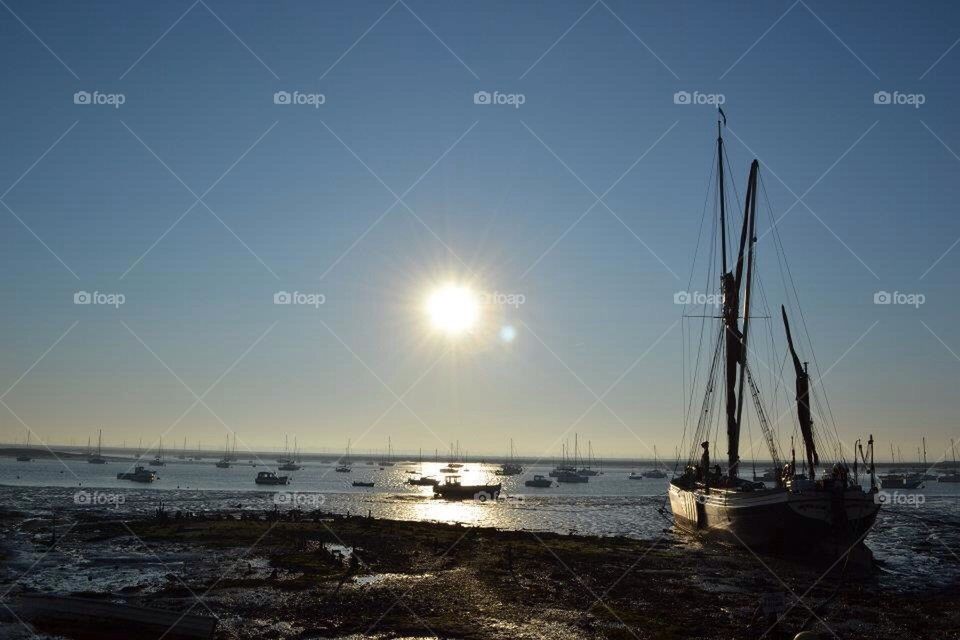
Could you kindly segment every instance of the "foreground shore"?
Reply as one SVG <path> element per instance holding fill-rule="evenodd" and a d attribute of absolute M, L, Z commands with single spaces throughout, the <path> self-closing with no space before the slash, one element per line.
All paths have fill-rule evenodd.
<path fill-rule="evenodd" d="M 236 512 L 196 518 L 169 514 L 129 520 L 105 513 L 70 522 L 26 520 L 16 513 L 2 514 L 3 529 L 29 534 L 34 562 L 8 547 L 3 560 L 7 600 L 32 590 L 96 598 L 218 618 L 217 638 L 422 637 L 504 638 L 792 638 L 801 628 L 840 638 L 960 638 L 960 594 L 956 588 L 922 594 L 886 592 L 878 586 L 875 568 L 842 561 L 835 566 L 757 556 L 745 549 L 706 549 L 667 530 L 660 539 L 640 540 L 522 532 L 300 512 Z M 50 621 L 31 621 L 39 632 L 66 632 L 67 637 L 105 637 L 102 625 L 58 627 Z M 20 622 L 8 619 L 7 635 L 14 638 Z M 136 629 L 128 629 L 120 637 L 137 637 Z"/>

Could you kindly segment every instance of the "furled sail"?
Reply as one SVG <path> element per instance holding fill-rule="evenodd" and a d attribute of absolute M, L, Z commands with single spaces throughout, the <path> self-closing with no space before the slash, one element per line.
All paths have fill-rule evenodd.
<path fill-rule="evenodd" d="M 819 464 L 819 460 L 813 436 L 812 420 L 809 399 L 809 377 L 806 367 L 800 360 L 795 349 L 785 308 L 781 304 L 781 309 L 789 348 L 792 358 L 796 375 L 796 385 L 798 420 L 805 447 L 810 479 L 815 479 L 815 466 Z"/>

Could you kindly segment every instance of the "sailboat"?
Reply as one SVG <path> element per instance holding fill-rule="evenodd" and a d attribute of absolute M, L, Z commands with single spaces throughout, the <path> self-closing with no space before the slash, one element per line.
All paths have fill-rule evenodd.
<path fill-rule="evenodd" d="M 230 468 L 231 464 L 231 456 L 230 458 L 229 444 L 230 440 L 229 433 L 226 437 L 224 455 L 222 459 L 215 464 L 216 468 Z"/>
<path fill-rule="evenodd" d="M 18 455 L 16 459 L 19 462 L 32 462 L 32 457 L 27 453 L 23 453 Z M 28 451 L 30 448 L 30 434 L 29 430 L 25 430 L 26 434 L 25 445 Z"/>
<path fill-rule="evenodd" d="M 387 452 L 386 456 L 382 457 L 378 464 L 381 467 L 391 467 L 396 465 L 393 460 L 392 449 L 392 441 L 388 436 L 388 443 Z"/>
<path fill-rule="evenodd" d="M 186 437 L 184 437 L 183 446 L 181 453 L 176 457 L 180 460 L 186 460 L 187 458 L 186 451 L 187 441 Z"/>
<path fill-rule="evenodd" d="M 896 469 L 892 469 L 890 473 L 879 476 L 882 489 L 912 489 L 921 488 L 923 484 L 923 475 L 919 473 L 910 473 Z M 894 456 L 892 442 L 891 445 L 891 460 L 892 464 L 896 464 L 896 460 Z"/>
<path fill-rule="evenodd" d="M 163 455 L 162 436 L 159 442 L 158 452 L 154 459 L 149 462 L 149 466 L 165 466 L 166 462 L 164 460 Z"/>
<path fill-rule="evenodd" d="M 576 471 L 579 475 L 593 477 L 600 475 L 600 471 L 593 469 L 593 462 L 592 441 L 588 441 L 588 453 L 587 464 Z"/>
<path fill-rule="evenodd" d="M 660 467 L 656 450 L 656 446 L 654 446 L 654 468 L 650 470 L 646 471 L 642 473 L 643 477 L 648 478 L 661 479 L 666 478 L 667 475 Z"/>
<path fill-rule="evenodd" d="M 287 455 L 282 463 L 278 466 L 278 470 L 287 471 L 296 471 L 301 469 L 303 467 L 299 464 L 298 455 L 298 448 L 296 438 L 293 453 L 292 455 Z"/>
<path fill-rule="evenodd" d="M 502 476 L 511 476 L 523 474 L 523 467 L 515 461 L 514 444 L 512 438 L 510 441 L 510 454 L 508 459 L 502 464 L 500 468 L 495 471 L 495 475 Z"/>
<path fill-rule="evenodd" d="M 856 449 L 852 473 L 843 458 L 839 439 L 832 441 L 838 461 L 818 478 L 818 468 L 823 467 L 817 447 L 831 433 L 816 433 L 811 412 L 812 387 L 806 363 L 801 361 L 794 344 L 785 307 L 780 308 L 788 351 L 794 367 L 798 424 L 805 451 L 804 471 L 797 470 L 795 459 L 783 464 L 775 434 L 767 419 L 759 383 L 752 370 L 753 354 L 748 348 L 753 328 L 757 242 L 757 203 L 761 196 L 758 186 L 760 164 L 756 159 L 751 162 L 738 247 L 732 266 L 728 264 L 727 219 L 724 172 L 727 167 L 722 135 L 727 119 L 721 110 L 716 147 L 717 236 L 711 255 L 720 258 L 719 271 L 712 265 L 708 271 L 708 288 L 713 289 L 713 278 L 719 275 L 720 316 L 706 313 L 701 321 L 704 348 L 710 350 L 696 356 L 706 370 L 693 387 L 691 397 L 703 390 L 695 424 L 690 424 L 689 457 L 684 472 L 669 482 L 668 496 L 677 527 L 709 540 L 722 539 L 756 548 L 782 552 L 805 551 L 816 546 L 826 553 L 846 551 L 872 527 L 879 511 L 873 456 L 873 437 L 869 436 L 869 463 L 860 446 L 859 454 L 870 475 L 870 491 L 864 491 L 859 482 Z M 771 485 L 741 478 L 740 440 L 745 396 L 749 395 L 774 467 L 781 471 Z M 709 437 L 725 425 L 727 452 L 725 470 L 711 456 Z M 783 250 L 775 225 L 769 234 L 779 254 Z M 765 305 L 770 292 L 761 289 L 761 302 Z"/>
<path fill-rule="evenodd" d="M 922 439 L 922 457 L 920 458 L 922 461 L 922 467 L 917 472 L 922 476 L 923 480 L 936 480 L 937 476 L 931 473 L 927 461 L 927 456 L 925 439 L 925 435 Z"/>
<path fill-rule="evenodd" d="M 349 473 L 352 471 L 351 464 L 351 456 L 350 452 L 351 446 L 351 441 L 348 439 L 345 455 L 343 459 L 341 459 L 340 464 L 336 467 L 335 471 L 339 473 Z"/>
<path fill-rule="evenodd" d="M 98 444 L 97 451 L 95 455 L 91 455 L 88 459 L 88 463 L 95 464 L 106 464 L 107 460 L 102 456 L 102 429 L 100 428 L 98 436 Z"/>
<path fill-rule="evenodd" d="M 407 478 L 407 484 L 415 486 L 437 486 L 440 482 L 435 478 L 423 475 L 423 468 L 422 447 L 419 452 L 418 460 L 419 468 L 419 477 L 415 478 Z M 407 473 L 413 473 L 412 471 Z"/>
<path fill-rule="evenodd" d="M 561 459 L 547 475 L 552 478 L 558 478 L 563 475 L 577 475 L 575 455 L 573 462 L 569 458 L 569 441 L 561 444 Z"/>
<path fill-rule="evenodd" d="M 949 473 L 938 476 L 938 482 L 945 483 L 960 483 L 960 474 L 957 470 L 957 463 L 954 439 L 950 438 L 953 463 L 953 471 Z"/>
<path fill-rule="evenodd" d="M 582 474 L 576 469 L 578 465 L 582 466 L 579 453 L 578 434 L 575 433 L 574 442 L 574 451 L 572 460 L 567 461 L 565 465 L 554 470 L 557 474 L 554 476 L 552 471 L 550 475 L 555 477 L 558 483 L 572 484 L 577 483 L 588 483 L 590 476 Z"/>

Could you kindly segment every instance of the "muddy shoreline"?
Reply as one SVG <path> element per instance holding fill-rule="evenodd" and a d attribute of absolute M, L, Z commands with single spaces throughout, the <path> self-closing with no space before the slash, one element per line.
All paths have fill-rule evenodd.
<path fill-rule="evenodd" d="M 125 518 L 104 512 L 55 523 L 10 512 L 0 515 L 7 542 L 3 557 L 3 590 L 11 594 L 55 591 L 219 618 L 217 638 L 438 637 L 485 638 L 761 638 L 792 638 L 801 628 L 818 632 L 825 638 L 960 638 L 960 592 L 955 585 L 929 593 L 897 593 L 881 588 L 877 579 L 880 567 L 841 561 L 831 570 L 805 559 L 770 558 L 737 548 L 707 549 L 666 529 L 662 537 L 646 540 L 515 531 L 340 515 L 318 512 L 225 512 L 199 517 Z M 74 637 L 99 637 L 73 627 Z"/>

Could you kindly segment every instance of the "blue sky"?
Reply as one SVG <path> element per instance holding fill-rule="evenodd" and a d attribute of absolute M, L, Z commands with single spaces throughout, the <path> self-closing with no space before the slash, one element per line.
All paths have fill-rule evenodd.
<path fill-rule="evenodd" d="M 675 104 L 676 91 L 723 94 L 729 122 L 727 142 L 737 188 L 743 193 L 749 161 L 756 155 L 788 255 L 835 416 L 845 442 L 867 432 L 912 452 L 925 433 L 934 459 L 956 431 L 953 396 L 960 374 L 957 289 L 959 220 L 960 126 L 956 116 L 960 67 L 960 13 L 952 3 L 741 3 L 515 2 L 33 3 L 6 0 L 0 11 L 2 98 L 0 175 L 3 287 L 2 342 L 0 423 L 4 440 L 23 439 L 24 423 L 50 442 L 82 442 L 101 425 L 108 440 L 221 443 L 227 425 L 252 447 L 278 446 L 287 432 L 308 448 L 382 448 L 390 435 L 400 448 L 429 450 L 454 440 L 477 453 L 504 451 L 511 437 L 523 453 L 542 454 L 571 426 L 605 455 L 642 456 L 650 445 L 670 453 L 679 442 L 683 415 L 680 314 L 672 294 L 687 287 L 709 175 L 716 120 L 710 105 Z M 491 335 L 452 344 L 429 333 L 420 308 L 428 290 L 445 281 L 468 281 L 481 289 L 524 295 L 522 306 L 498 309 L 496 323 L 518 329 L 509 345 Z M 324 294 L 321 308 L 273 305 L 279 290 Z M 73 304 L 76 291 L 123 293 L 121 308 Z M 874 305 L 876 291 L 923 293 L 924 305 Z M 274 104 L 276 91 L 324 94 L 321 107 Z M 77 91 L 124 95 L 121 107 L 73 103 Z M 524 95 L 523 106 L 474 104 L 477 91 Z M 923 96 L 923 106 L 874 103 L 877 91 Z M 783 296 L 772 273 L 771 300 Z"/>

